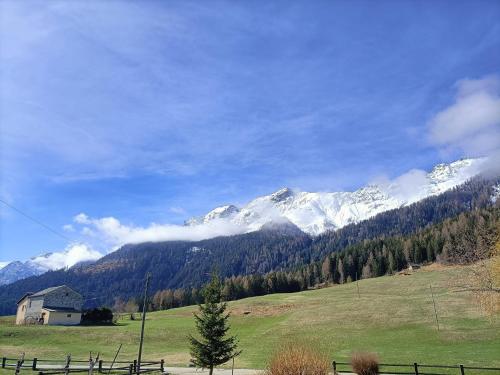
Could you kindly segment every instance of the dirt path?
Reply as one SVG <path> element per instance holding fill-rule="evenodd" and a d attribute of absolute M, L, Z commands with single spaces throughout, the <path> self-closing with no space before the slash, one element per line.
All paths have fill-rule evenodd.
<path fill-rule="evenodd" d="M 201 375 L 208 374 L 208 370 L 203 370 L 194 368 L 178 367 L 165 367 L 165 371 L 170 374 L 175 375 Z M 234 369 L 234 375 L 255 375 L 260 374 L 263 370 L 247 369 Z M 231 369 L 214 369 L 213 375 L 231 375 Z"/>
<path fill-rule="evenodd" d="M 203 375 L 208 374 L 208 370 L 204 370 L 192 368 L 178 367 L 166 367 L 165 370 L 168 373 L 174 375 Z M 263 370 L 249 369 L 234 369 L 234 375 L 258 375 L 263 373 Z M 214 375 L 231 375 L 231 369 L 214 369 Z M 344 375 L 348 375 L 351 373 L 340 373 Z"/>

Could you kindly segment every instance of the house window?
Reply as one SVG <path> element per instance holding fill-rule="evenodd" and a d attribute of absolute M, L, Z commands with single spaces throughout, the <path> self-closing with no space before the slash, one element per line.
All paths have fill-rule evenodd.
<path fill-rule="evenodd" d="M 71 316 L 71 314 L 67 314 L 67 317 L 70 318 Z"/>

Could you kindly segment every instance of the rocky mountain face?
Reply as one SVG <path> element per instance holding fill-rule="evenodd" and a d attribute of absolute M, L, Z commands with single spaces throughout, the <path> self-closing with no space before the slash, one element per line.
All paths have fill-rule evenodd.
<path fill-rule="evenodd" d="M 308 234 L 317 235 L 329 230 L 336 230 L 349 224 L 356 223 L 374 216 L 382 212 L 414 203 L 430 196 L 437 195 L 461 184 L 479 173 L 486 159 L 464 159 L 448 164 L 440 164 L 436 166 L 428 174 L 421 171 L 411 171 L 395 180 L 366 186 L 353 192 L 305 192 L 284 188 L 266 196 L 256 198 L 243 207 L 239 208 L 233 205 L 217 207 L 204 216 L 186 221 L 186 225 L 198 225 L 205 224 L 216 219 L 225 220 L 242 226 L 249 232 L 258 230 L 268 223 L 273 222 L 290 222 Z"/>

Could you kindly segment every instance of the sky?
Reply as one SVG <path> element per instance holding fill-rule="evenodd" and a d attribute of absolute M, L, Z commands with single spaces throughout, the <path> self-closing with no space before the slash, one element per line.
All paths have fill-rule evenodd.
<path fill-rule="evenodd" d="M 307 191 L 354 190 L 382 176 L 393 179 L 412 169 L 430 170 L 437 163 L 493 154 L 500 148 L 500 2 L 486 0 L 464 1 L 216 1 L 0 1 L 0 199 L 59 233 L 54 233 L 0 202 L 0 263 L 65 250 L 96 257 L 117 247 L 121 242 L 88 245 L 93 234 L 86 224 L 105 226 L 125 235 L 130 228 L 144 228 L 151 231 L 176 228 L 187 219 L 229 202 L 238 205 L 286 186 Z"/>

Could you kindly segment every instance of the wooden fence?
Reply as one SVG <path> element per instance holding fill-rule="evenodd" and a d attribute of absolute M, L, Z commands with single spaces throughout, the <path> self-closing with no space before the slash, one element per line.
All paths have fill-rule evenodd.
<path fill-rule="evenodd" d="M 137 360 L 129 361 L 106 361 L 91 357 L 87 360 L 73 360 L 69 354 L 65 360 L 41 359 L 37 358 L 29 359 L 25 359 L 24 354 L 19 358 L 12 358 L 2 357 L 1 368 L 15 371 L 16 375 L 23 371 L 34 371 L 41 375 L 48 375 L 78 373 L 82 373 L 86 372 L 90 375 L 95 374 L 110 374 L 117 375 L 121 374 L 126 375 L 151 373 L 155 372 L 160 373 L 164 373 L 164 360 L 156 361 L 142 361 L 139 367 Z"/>
<path fill-rule="evenodd" d="M 482 374 L 489 375 L 500 374 L 500 368 L 457 365 L 431 365 L 414 363 L 412 364 L 391 364 L 383 363 L 379 365 L 379 374 L 396 375 L 475 375 Z M 334 374 L 348 372 L 352 372 L 352 368 L 350 363 L 333 361 L 332 366 Z"/>

